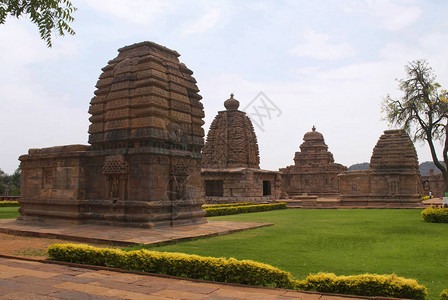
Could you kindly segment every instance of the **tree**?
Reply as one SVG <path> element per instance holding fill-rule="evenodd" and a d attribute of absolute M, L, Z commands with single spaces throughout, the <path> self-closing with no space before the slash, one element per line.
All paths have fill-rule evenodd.
<path fill-rule="evenodd" d="M 19 196 L 20 194 L 21 172 L 20 168 L 17 168 L 15 172 L 11 175 L 6 174 L 5 172 L 0 169 L 0 195 L 11 196 Z"/>
<path fill-rule="evenodd" d="M 447 172 L 448 160 L 448 95 L 446 90 L 441 89 L 440 84 L 436 82 L 436 77 L 432 69 L 425 60 L 418 60 L 410 63 L 405 67 L 407 78 L 399 80 L 399 89 L 405 94 L 399 99 L 394 99 L 388 95 L 383 102 L 383 111 L 387 113 L 387 118 L 391 124 L 400 125 L 410 135 L 414 142 L 419 140 L 427 142 L 430 149 L 433 161 L 437 168 L 442 172 L 444 179 L 444 191 L 448 193 L 448 172 Z M 435 147 L 435 143 L 439 141 L 443 144 L 443 149 L 442 154 L 445 165 L 440 162 Z"/>
<path fill-rule="evenodd" d="M 48 47 L 52 47 L 51 36 L 52 31 L 55 30 L 59 35 L 64 36 L 66 32 L 74 36 L 75 32 L 67 23 L 75 21 L 72 15 L 77 9 L 73 6 L 69 0 L 0 0 L 0 24 L 4 24 L 7 16 L 17 17 L 18 18 L 24 15 L 28 15 L 32 22 L 36 24 L 39 30 L 41 38 L 46 42 Z"/>

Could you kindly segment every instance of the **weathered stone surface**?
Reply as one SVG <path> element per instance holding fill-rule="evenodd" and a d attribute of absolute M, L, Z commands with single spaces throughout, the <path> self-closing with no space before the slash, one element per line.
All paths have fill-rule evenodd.
<path fill-rule="evenodd" d="M 41 149 L 31 149 L 27 155 L 21 156 L 22 179 L 21 220 L 53 222 L 87 223 L 144 227 L 185 225 L 206 222 L 201 205 L 200 193 L 201 185 L 200 171 L 201 149 L 203 145 L 203 108 L 197 86 L 191 70 L 178 61 L 179 53 L 151 42 L 144 42 L 119 49 L 119 55 L 104 67 L 96 86 L 95 96 L 91 101 L 90 112 L 89 142 L 92 146 L 74 145 Z"/>
<path fill-rule="evenodd" d="M 206 203 L 260 202 L 271 202 L 280 197 L 280 177 L 278 172 L 273 171 L 261 170 L 259 166 L 259 153 L 257 140 L 252 123 L 245 113 L 238 110 L 239 101 L 233 98 L 233 93 L 224 103 L 226 110 L 219 112 L 212 123 L 207 136 L 207 141 L 204 147 L 202 165 L 203 195 Z"/>
<path fill-rule="evenodd" d="M 422 191 L 421 187 L 420 174 L 418 168 L 418 159 L 416 151 L 412 142 L 407 134 L 401 130 L 386 130 L 379 140 L 373 151 L 369 170 L 359 171 L 346 171 L 339 175 L 340 200 L 342 206 L 383 207 L 419 207 L 421 204 L 420 195 Z"/>
<path fill-rule="evenodd" d="M 443 175 L 442 173 L 436 174 L 435 175 L 434 169 L 431 168 L 428 176 L 421 176 L 424 192 L 425 195 L 429 196 L 430 194 L 435 197 L 443 197 L 444 195 L 444 180 Z"/>
<path fill-rule="evenodd" d="M 333 154 L 328 151 L 328 147 L 325 143 L 323 136 L 320 132 L 316 131 L 314 125 L 312 130 L 304 135 L 303 142 L 300 146 L 300 151 L 295 153 L 294 162 L 296 164 L 280 169 L 282 180 L 282 191 L 287 193 L 290 196 L 296 196 L 305 193 L 312 195 L 317 195 L 321 196 L 332 195 L 338 193 L 337 175 L 348 168 L 340 164 L 334 163 Z"/>

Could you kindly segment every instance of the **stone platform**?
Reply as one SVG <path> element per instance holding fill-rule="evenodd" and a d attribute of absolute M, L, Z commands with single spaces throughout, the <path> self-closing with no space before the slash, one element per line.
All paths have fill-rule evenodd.
<path fill-rule="evenodd" d="M 235 222 L 225 221 L 209 221 L 205 224 L 173 227 L 145 229 L 95 225 L 37 225 L 9 219 L 0 220 L 0 232 L 3 233 L 16 235 L 59 239 L 70 240 L 79 242 L 100 243 L 105 243 L 120 246 L 125 246 L 138 244 L 149 245 L 164 244 L 196 238 L 203 237 L 222 235 L 240 231 L 274 225 L 270 223 Z"/>

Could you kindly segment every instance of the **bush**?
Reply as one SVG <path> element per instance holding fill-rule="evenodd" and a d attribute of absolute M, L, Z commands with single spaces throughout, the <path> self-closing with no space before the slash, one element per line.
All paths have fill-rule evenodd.
<path fill-rule="evenodd" d="M 422 217 L 425 222 L 440 223 L 448 223 L 448 208 L 437 208 L 429 207 L 431 208 L 424 209 L 421 213 Z"/>
<path fill-rule="evenodd" d="M 0 201 L 0 207 L 20 207 L 20 203 L 17 201 Z"/>
<path fill-rule="evenodd" d="M 440 295 L 440 299 L 444 300 L 448 300 L 448 289 L 444 289 L 441 293 Z"/>
<path fill-rule="evenodd" d="M 296 282 L 297 289 L 310 290 L 320 292 L 366 296 L 379 296 L 412 299 L 425 299 L 427 294 L 427 290 L 425 286 L 419 285 L 417 281 L 413 279 L 407 279 L 394 274 L 390 275 L 385 275 L 367 274 L 351 276 L 337 276 L 332 273 L 309 274 L 305 280 Z"/>
<path fill-rule="evenodd" d="M 433 198 L 432 194 L 431 196 L 423 196 L 422 195 L 421 200 L 425 201 L 423 200 L 428 200 Z"/>
<path fill-rule="evenodd" d="M 138 250 L 126 252 L 118 249 L 107 249 L 97 248 L 86 245 L 62 244 L 54 244 L 49 247 L 47 251 L 50 259 L 68 262 L 119 268 L 127 270 L 146 272 L 213 281 L 265 286 L 273 286 L 281 288 L 293 288 L 294 281 L 289 272 L 286 272 L 266 264 L 259 263 L 249 260 L 239 261 L 233 258 L 228 259 L 222 258 L 204 257 L 179 253 L 160 252 L 144 250 Z"/>
<path fill-rule="evenodd" d="M 254 205 L 254 203 L 252 202 L 245 202 L 243 203 L 235 203 L 219 204 L 203 205 L 202 208 L 205 209 L 213 208 L 230 207 L 234 207 L 243 206 Z"/>
<path fill-rule="evenodd" d="M 255 205 L 237 206 L 233 206 L 213 208 L 205 208 L 206 213 L 206 217 L 237 214 L 244 213 L 257 212 L 273 210 L 280 209 L 286 209 L 286 203 L 276 203 L 274 204 L 265 204 Z"/>

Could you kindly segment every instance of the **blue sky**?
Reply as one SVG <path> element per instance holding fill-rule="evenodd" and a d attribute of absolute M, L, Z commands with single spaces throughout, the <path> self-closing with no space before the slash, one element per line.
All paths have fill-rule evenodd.
<path fill-rule="evenodd" d="M 72 0 L 73 5 L 78 8 L 73 25 L 76 36 L 53 37 L 53 48 L 48 49 L 39 37 L 37 28 L 25 18 L 7 20 L 6 24 L 0 26 L 0 132 L 0 168 L 11 174 L 18 165 L 18 157 L 32 148 L 69 144 L 87 144 L 88 109 L 101 69 L 118 54 L 117 48 L 143 41 L 153 41 L 175 50 L 181 54 L 180 60 L 193 70 L 202 96 L 206 114 L 204 127 L 206 131 L 217 112 L 223 109 L 223 103 L 232 91 L 250 115 L 260 104 L 261 99 L 255 98 L 261 91 L 276 108 L 269 117 L 263 117 L 263 126 L 255 126 L 259 143 L 262 168 L 274 170 L 293 164 L 294 152 L 298 151 L 304 134 L 314 125 L 323 135 L 336 161 L 345 165 L 369 161 L 373 148 L 383 131 L 390 128 L 386 122 L 381 120 L 381 101 L 388 94 L 399 96 L 396 79 L 404 76 L 404 66 L 411 60 L 426 59 L 433 68 L 442 87 L 448 88 L 448 22 L 444 13 L 448 10 L 448 2 L 432 0 L 375 1 L 371 0 L 343 1 L 218 1 Z M 431 159 L 426 145 L 416 144 L 420 162 Z"/>

